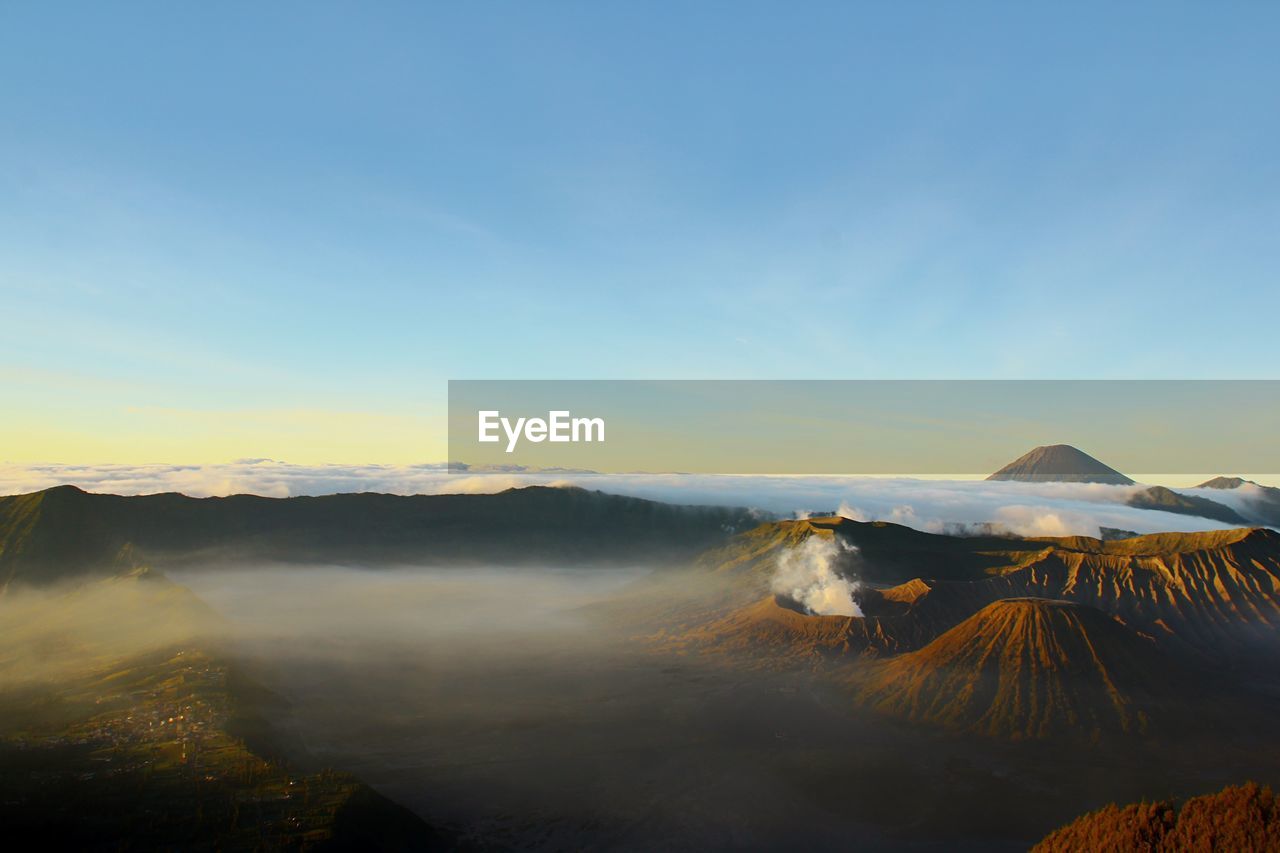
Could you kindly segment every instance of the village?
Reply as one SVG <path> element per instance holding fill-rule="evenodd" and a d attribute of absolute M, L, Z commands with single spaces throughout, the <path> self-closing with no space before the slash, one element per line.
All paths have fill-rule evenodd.
<path fill-rule="evenodd" d="M 302 850 L 331 839 L 336 815 L 360 785 L 351 777 L 328 771 L 304 775 L 258 755 L 226 730 L 234 715 L 242 712 L 229 686 L 229 666 L 198 649 L 177 649 L 147 656 L 61 688 L 58 703 L 83 712 L 71 725 L 36 725 L 24 731 L 0 732 L 0 768 L 0 804 L 6 814 L 37 816 L 44 821 L 62 814 L 83 814 L 83 804 L 91 803 L 102 834 L 151 839 L 158 845 L 178 842 L 211 848 L 268 846 Z M 196 809 L 176 809 L 176 804 L 195 800 Z"/>

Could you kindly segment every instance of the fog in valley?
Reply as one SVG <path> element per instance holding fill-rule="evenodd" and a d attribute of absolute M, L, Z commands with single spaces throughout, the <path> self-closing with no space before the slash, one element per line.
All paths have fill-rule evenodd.
<path fill-rule="evenodd" d="M 482 847 L 678 849 L 772 846 L 955 849 L 958 824 L 984 849 L 1006 844 L 1013 849 L 1077 807 L 1047 804 L 1010 777 L 1006 757 L 982 744 L 970 746 L 898 728 L 857 713 L 811 672 L 742 667 L 726 660 L 666 652 L 651 637 L 661 626 L 627 614 L 652 613 L 654 600 L 685 598 L 702 580 L 680 569 L 358 569 L 327 567 L 222 568 L 176 576 L 228 621 L 236 650 L 260 679 L 289 700 L 277 724 L 298 736 L 299 760 L 348 770 L 433 823 L 455 828 Z M 1084 786 L 1098 782 L 1095 765 L 1063 768 L 1057 775 Z"/>
<path fill-rule="evenodd" d="M 280 756 L 304 769 L 340 768 L 479 849 L 716 849 L 750 847 L 945 849 L 1016 849 L 1085 808 L 1135 792 L 1157 794 L 1134 755 L 1067 754 L 909 729 L 853 710 L 837 683 L 809 668 L 787 669 L 675 649 L 661 642 L 663 607 L 697 591 L 707 576 L 667 567 L 545 569 L 212 565 L 163 576 L 151 573 L 38 591 L 11 588 L 0 600 L 0 691 L 10 696 L 146 651 L 187 643 L 211 644 L 275 697 L 262 705 Z"/>
<path fill-rule="evenodd" d="M 652 627 L 621 617 L 631 596 L 647 605 L 657 590 L 681 587 L 680 577 L 644 569 L 360 569 L 279 567 L 188 572 L 177 577 L 228 620 L 237 654 L 290 703 L 280 724 L 298 734 L 308 762 L 345 768 L 430 821 L 458 828 L 482 846 L 562 848 L 587 845 L 636 850 L 674 841 L 691 849 L 802 837 L 834 847 L 851 832 L 871 840 L 880 834 L 845 803 L 826 801 L 822 776 L 843 777 L 850 754 L 875 762 L 860 725 L 821 706 L 804 677 L 735 671 L 732 667 L 657 652 L 644 636 Z M 863 817 L 892 804 L 868 802 Z"/>
<path fill-rule="evenodd" d="M 30 689 L 90 674 L 117 661 L 186 642 L 195 637 L 227 637 L 228 626 L 207 606 L 187 590 L 152 572 L 85 582 L 77 580 L 43 588 L 13 586 L 0 591 L 0 690 Z"/>

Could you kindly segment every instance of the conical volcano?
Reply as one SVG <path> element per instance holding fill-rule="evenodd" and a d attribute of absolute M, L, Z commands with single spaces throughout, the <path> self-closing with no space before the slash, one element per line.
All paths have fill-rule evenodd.
<path fill-rule="evenodd" d="M 1021 598 L 996 601 L 923 648 L 874 666 L 858 685 L 858 702 L 879 712 L 951 729 L 1013 739 L 1035 739 L 1147 731 L 1151 719 L 1185 698 L 1186 676 L 1149 640 L 1105 613 L 1085 605 L 1045 599 Z"/>
<path fill-rule="evenodd" d="M 987 480 L 1008 480 L 1032 482 L 1075 482 L 1129 485 L 1135 483 L 1130 478 L 1076 448 L 1069 445 L 1060 444 L 1037 447 L 990 475 Z"/>

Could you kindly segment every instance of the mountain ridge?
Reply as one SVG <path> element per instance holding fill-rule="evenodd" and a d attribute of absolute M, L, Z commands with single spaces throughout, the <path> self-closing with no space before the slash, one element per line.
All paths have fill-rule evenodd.
<path fill-rule="evenodd" d="M 71 485 L 0 498 L 0 588 L 16 580 L 39 584 L 77 575 L 110 572 L 126 546 L 141 559 L 159 564 L 224 559 L 295 562 L 358 563 L 475 563 L 498 560 L 515 563 L 653 560 L 677 559 L 714 545 L 759 522 L 759 514 L 739 508 L 682 506 L 573 488 L 533 486 L 496 493 L 405 496 L 363 493 L 308 497 L 273 498 L 250 495 L 196 498 L 175 493 L 129 496 L 88 493 Z"/>
<path fill-rule="evenodd" d="M 1150 486 L 1130 496 L 1126 501 L 1126 505 L 1141 509 L 1161 511 L 1210 519 L 1236 525 L 1247 526 L 1250 522 L 1233 509 L 1221 503 L 1207 498 L 1191 495 L 1186 495 L 1163 486 Z"/>
<path fill-rule="evenodd" d="M 1054 482 L 1091 483 L 1127 486 L 1138 486 L 1134 480 L 1071 445 L 1059 444 L 1037 447 L 988 476 L 988 481 Z M 1160 511 L 1209 519 L 1235 525 L 1248 525 L 1250 520 L 1224 504 L 1202 496 L 1186 495 L 1162 486 L 1148 486 L 1126 497 L 1124 504 L 1140 509 Z"/>
<path fill-rule="evenodd" d="M 895 525 L 836 519 L 770 522 L 737 537 L 750 545 L 744 554 L 727 545 L 709 555 L 702 569 L 728 574 L 733 592 L 722 594 L 690 619 L 678 643 L 719 650 L 771 649 L 780 657 L 885 656 L 918 649 L 995 601 L 1012 598 L 1061 599 L 1092 606 L 1154 637 L 1163 646 L 1200 658 L 1226 659 L 1280 642 L 1280 534 L 1263 527 L 1149 535 L 1109 541 L 1090 537 L 966 538 L 928 534 Z M 863 617 L 808 617 L 790 610 L 773 596 L 768 584 L 781 549 L 793 547 L 819 531 L 840 536 L 857 549 L 840 569 L 863 582 L 854 595 Z"/>
<path fill-rule="evenodd" d="M 1194 488 L 1228 492 L 1239 491 L 1237 511 L 1254 523 L 1280 528 L 1280 488 L 1265 485 L 1239 477 L 1218 476 L 1200 484 Z"/>

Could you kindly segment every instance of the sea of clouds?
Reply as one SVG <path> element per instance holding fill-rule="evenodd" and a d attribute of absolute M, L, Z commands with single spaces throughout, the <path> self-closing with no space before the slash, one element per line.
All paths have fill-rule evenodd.
<path fill-rule="evenodd" d="M 1127 499 L 1142 486 L 839 476 L 777 476 L 571 472 L 481 471 L 450 473 L 444 464 L 395 465 L 300 465 L 265 459 L 247 459 L 223 464 L 195 465 L 100 465 L 0 464 L 0 494 L 17 494 L 72 483 L 88 491 L 121 494 L 178 492 L 197 497 L 246 493 L 277 497 L 357 492 L 404 494 L 486 493 L 530 485 L 574 486 L 670 502 L 745 506 L 781 516 L 838 513 L 857 520 L 885 520 L 932 532 L 950 532 L 986 523 L 1019 535 L 1097 535 L 1101 526 L 1141 533 L 1222 528 L 1230 526 L 1200 518 L 1124 506 Z M 1210 496 L 1220 499 L 1231 493 L 1217 492 Z"/>

